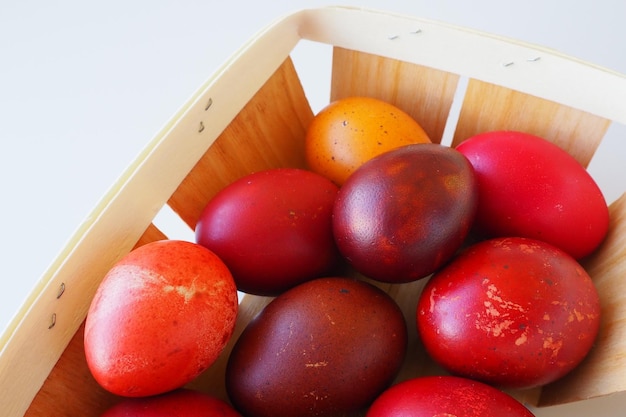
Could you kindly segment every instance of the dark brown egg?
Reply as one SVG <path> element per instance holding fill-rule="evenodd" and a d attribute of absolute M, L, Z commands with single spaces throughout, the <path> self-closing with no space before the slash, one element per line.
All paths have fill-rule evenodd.
<path fill-rule="evenodd" d="M 460 248 L 470 230 L 477 207 L 477 187 L 472 166 L 461 153 L 449 147 L 436 144 L 414 144 L 400 147 L 373 158 L 362 165 L 351 175 L 338 192 L 333 209 L 333 233 L 339 250 L 357 271 L 368 277 L 382 282 L 399 283 L 414 281 L 425 277 L 437 270 Z"/>
<path fill-rule="evenodd" d="M 353 412 L 367 407 L 393 380 L 400 368 L 406 352 L 407 330 L 403 315 L 394 300 L 384 292 L 369 283 L 347 278 L 333 277 L 317 279 L 300 285 L 278 296 L 249 324 L 236 343 L 229 359 L 226 374 L 226 387 L 232 403 L 245 415 L 250 417 L 277 416 L 286 417 L 327 416 Z"/>

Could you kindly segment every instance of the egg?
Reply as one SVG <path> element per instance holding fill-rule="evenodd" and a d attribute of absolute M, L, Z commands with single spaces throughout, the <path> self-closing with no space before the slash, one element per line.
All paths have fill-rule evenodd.
<path fill-rule="evenodd" d="M 299 285 L 281 294 L 250 322 L 234 345 L 226 368 L 226 388 L 232 404 L 243 414 L 250 417 L 278 416 L 285 417 L 328 416 L 363 410 L 392 383 L 403 361 L 407 347 L 407 329 L 403 314 L 393 299 L 379 288 L 360 280 L 340 277 L 318 278 Z"/>
<path fill-rule="evenodd" d="M 443 375 L 439 376 L 425 376 L 409 379 L 399 383 L 388 389 L 376 400 L 368 411 L 365 417 L 534 417 L 533 413 L 512 396 L 492 386 L 470 379 L 453 376 Z"/>
<path fill-rule="evenodd" d="M 195 228 L 196 242 L 217 254 L 229 268 L 240 291 L 257 295 L 276 296 L 287 289 L 310 279 L 327 276 L 342 263 L 332 235 L 331 214 L 338 187 L 326 178 L 308 170 L 293 168 L 276 168 L 255 172 L 241 177 L 218 192 L 205 206 Z"/>
<path fill-rule="evenodd" d="M 586 356 L 595 342 L 600 327 L 601 311 L 599 295 L 591 278 L 580 264 L 565 252 L 544 242 L 527 238 L 510 237 L 489 239 L 470 246 L 427 281 L 418 302 L 416 321 L 419 334 L 426 350 L 432 358 L 450 372 L 504 388 L 523 389 L 533 388 L 551 383 L 573 370 Z"/>
<path fill-rule="evenodd" d="M 442 266 L 462 245 L 471 228 L 478 202 L 476 183 L 472 167 L 466 158 L 459 152 L 448 146 L 432 144 L 415 144 L 399 147 L 372 158 L 357 169 L 339 190 L 333 209 L 332 221 L 333 231 L 339 250 L 355 270 L 369 278 L 388 283 L 404 283 L 424 278 Z"/>
<path fill-rule="evenodd" d="M 466 157 L 473 166 L 478 186 L 478 204 L 474 227 L 476 233 L 485 237 L 520 236 L 544 241 L 561 249 L 577 259 L 582 259 L 595 251 L 605 238 L 609 225 L 609 214 L 608 207 L 601 190 L 593 178 L 577 160 L 563 149 L 542 137 L 519 131 L 489 131 L 470 137 L 455 148 Z"/>

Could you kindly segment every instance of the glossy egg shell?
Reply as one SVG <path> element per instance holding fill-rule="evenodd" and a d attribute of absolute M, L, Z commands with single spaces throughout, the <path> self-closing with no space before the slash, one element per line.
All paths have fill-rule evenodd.
<path fill-rule="evenodd" d="M 450 372 L 508 388 L 531 388 L 555 381 L 575 368 L 584 358 L 592 347 L 599 329 L 601 312 L 598 293 L 590 277 L 579 263 L 565 252 L 544 242 L 525 238 L 496 238 L 472 245 L 436 274 L 426 283 L 417 305 L 417 327 L 424 346 L 431 357 Z"/>
<path fill-rule="evenodd" d="M 398 383 L 387 390 L 372 404 L 365 417 L 511 417 L 532 417 L 533 413 L 511 396 L 489 385 L 472 380 L 453 376 L 427 376 L 411 379 Z"/>
<path fill-rule="evenodd" d="M 338 187 L 323 176 L 306 170 L 293 168 L 278 168 L 256 172 L 245 176 L 226 186 L 207 203 L 195 228 L 196 241 L 216 253 L 228 266 L 240 291 L 260 295 L 276 295 L 304 281 L 329 274 L 342 262 L 332 234 L 331 215 Z"/>
<path fill-rule="evenodd" d="M 436 144 L 413 144 L 391 150 L 368 161 L 352 174 L 339 191 L 333 211 L 333 231 L 339 250 L 352 266 L 363 275 L 378 281 L 396 283 L 409 282 L 426 277 L 442 265 L 454 254 L 464 241 L 472 225 L 477 203 L 477 189 L 472 167 L 464 156 L 454 149 Z"/>

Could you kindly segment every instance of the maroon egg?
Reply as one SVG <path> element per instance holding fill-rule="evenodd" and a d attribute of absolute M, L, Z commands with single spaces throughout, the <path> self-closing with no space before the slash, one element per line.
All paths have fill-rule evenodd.
<path fill-rule="evenodd" d="M 394 379 L 403 361 L 407 344 L 407 330 L 403 315 L 396 303 L 388 294 L 370 284 L 354 279 L 334 277 L 313 280 L 297 286 L 274 299 L 246 328 L 236 343 L 229 358 L 226 374 L 226 388 L 232 402 L 242 414 L 252 417 L 288 417 L 331 416 L 357 411 L 369 405 Z"/>
<path fill-rule="evenodd" d="M 339 191 L 333 211 L 333 231 L 339 250 L 357 271 L 370 278 L 385 282 L 398 283 L 413 281 L 429 275 L 442 265 L 454 254 L 464 241 L 471 227 L 477 204 L 477 192 L 472 167 L 464 156 L 454 149 L 436 144 L 415 144 L 394 149 L 372 159 L 364 164 L 351 175 Z"/>
<path fill-rule="evenodd" d="M 197 242 L 217 254 L 229 268 L 240 291 L 260 295 L 276 295 L 304 281 L 330 274 L 340 264 L 341 258 L 334 241 L 332 233 L 331 215 L 338 187 L 323 176 L 303 169 L 287 168 L 277 168 L 257 172 L 247 175 L 228 185 L 214 196 L 206 205 L 197 223 L 195 231 Z"/>

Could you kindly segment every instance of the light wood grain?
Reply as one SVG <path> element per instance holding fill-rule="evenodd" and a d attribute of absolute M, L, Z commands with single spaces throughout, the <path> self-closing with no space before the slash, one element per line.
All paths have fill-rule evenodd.
<path fill-rule="evenodd" d="M 288 58 L 242 110 L 217 139 L 182 182 L 168 202 L 171 208 L 193 229 L 204 207 L 210 198 L 227 184 L 247 174 L 264 169 L 280 167 L 304 167 L 304 135 L 313 115 L 291 60 Z"/>
<path fill-rule="evenodd" d="M 439 143 L 442 138 L 458 82 L 459 76 L 455 74 L 380 56 L 337 47 L 334 47 L 331 84 L 331 101 L 350 96 L 366 96 L 380 99 L 392 103 L 413 117 L 427 133 L 432 142 Z"/>
<path fill-rule="evenodd" d="M 563 105 L 493 84 L 472 79 L 469 81 L 453 140 L 453 146 L 478 133 L 495 130 L 519 130 L 543 137 L 558 145 L 569 153 L 583 165 L 587 166 L 610 124 L 610 120 Z"/>

